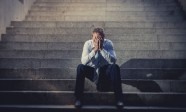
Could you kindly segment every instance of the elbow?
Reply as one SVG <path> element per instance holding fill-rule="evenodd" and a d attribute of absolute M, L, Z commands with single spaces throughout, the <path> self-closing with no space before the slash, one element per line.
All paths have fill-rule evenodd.
<path fill-rule="evenodd" d="M 88 64 L 86 62 L 82 62 L 83 66 L 84 65 Z"/>
<path fill-rule="evenodd" d="M 112 63 L 116 63 L 116 60 L 115 57 L 112 61 Z"/>
<path fill-rule="evenodd" d="M 111 57 L 111 61 L 110 59 L 111 63 L 116 63 L 116 61 L 117 59 L 113 57 Z"/>
<path fill-rule="evenodd" d="M 84 59 L 81 59 L 81 63 L 84 65 L 88 64 L 87 63 Z"/>

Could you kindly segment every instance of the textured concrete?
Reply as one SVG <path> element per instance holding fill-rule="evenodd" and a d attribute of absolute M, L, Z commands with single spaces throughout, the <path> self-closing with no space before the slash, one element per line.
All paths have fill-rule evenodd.
<path fill-rule="evenodd" d="M 186 11 L 186 1 L 184 0 L 178 0 L 182 7 L 183 7 L 184 11 Z"/>
<path fill-rule="evenodd" d="M 0 0 L 0 37 L 1 35 L 1 34 L 5 33 L 6 27 L 9 26 L 10 26 L 10 22 L 13 21 L 20 21 L 24 20 L 25 16 L 28 12 L 28 11 L 35 0 Z"/>
<path fill-rule="evenodd" d="M 13 105 L 24 105 L 22 104 L 29 105 L 34 105 L 32 104 L 39 105 L 52 105 L 50 104 L 57 105 L 73 105 L 75 100 L 74 96 L 74 92 L 68 91 L 32 91 L 28 92 L 14 91 L 10 92 L 6 91 L 2 92 L 0 92 L 0 97 L 3 102 L 0 102 L 0 104 Z M 162 107 L 163 106 L 170 107 L 175 106 L 184 108 L 186 105 L 186 94 L 184 93 L 174 94 L 176 93 L 162 93 L 156 92 L 148 93 L 144 92 L 136 93 L 130 92 L 126 92 L 125 94 L 124 92 L 125 104 L 127 106 L 137 106 L 135 105 L 144 106 L 158 106 Z M 102 105 L 107 104 L 107 106 L 112 105 L 114 105 L 114 96 L 113 92 L 85 92 L 84 101 L 85 105 Z M 8 98 L 6 97 L 9 96 Z"/>
<path fill-rule="evenodd" d="M 75 84 L 76 80 L 74 79 L 46 79 L 34 80 L 24 79 L 26 80 L 18 79 L 1 79 L 0 82 L 0 92 L 3 91 L 73 91 L 75 88 Z M 129 79 L 130 80 L 123 79 L 122 82 L 122 87 L 123 91 L 132 92 L 184 92 L 182 93 L 186 92 L 186 81 L 168 80 L 147 80 Z M 90 81 L 86 80 L 85 87 L 85 91 L 92 91 L 96 92 L 96 86 L 92 83 Z M 111 88 L 110 91 L 113 91 Z M 176 87 L 180 86 L 179 87 L 179 88 Z M 24 82 L 24 86 L 23 84 Z"/>
<path fill-rule="evenodd" d="M 15 69 L 17 68 L 10 69 L 4 68 L 6 69 L 0 69 L 0 74 L 1 72 L 0 78 L 3 79 L 23 79 L 21 80 L 30 79 L 34 79 L 32 80 L 39 79 L 75 79 L 76 77 L 76 68 L 41 68 L 35 69 L 31 68 L 27 68 Z M 178 67 L 178 68 L 171 69 L 173 68 L 121 68 L 121 78 L 124 79 L 141 79 L 152 80 L 150 79 L 159 80 L 174 80 L 183 79 L 184 73 L 185 75 L 186 68 L 182 68 Z"/>
<path fill-rule="evenodd" d="M 126 106 L 120 111 L 135 112 L 185 112 L 186 100 L 186 38 L 186 22 L 180 6 L 175 0 L 85 0 L 37 0 L 32 6 L 28 13 L 23 21 L 19 21 L 15 20 L 11 22 L 11 26 L 6 28 L 6 34 L 2 34 L 2 41 L 0 45 L 0 98 L 2 102 L 0 102 L 0 110 L 7 112 L 28 112 L 44 110 L 48 112 L 53 110 L 69 112 L 77 112 L 72 105 L 74 102 L 74 90 L 76 74 L 76 68 L 80 61 L 82 51 L 83 43 L 87 40 L 91 38 L 91 32 L 94 27 L 103 27 L 107 38 L 113 41 L 117 57 L 117 63 L 121 68 L 120 72 L 122 81 L 122 86 L 124 94 L 124 103 Z M 89 105 L 88 110 L 86 111 L 87 106 L 83 107 L 82 111 L 99 112 L 113 112 L 117 111 L 114 106 L 114 97 L 113 92 L 97 92 L 96 87 L 92 82 L 86 79 L 85 90 L 85 104 Z M 61 105 L 59 107 L 54 105 Z"/>

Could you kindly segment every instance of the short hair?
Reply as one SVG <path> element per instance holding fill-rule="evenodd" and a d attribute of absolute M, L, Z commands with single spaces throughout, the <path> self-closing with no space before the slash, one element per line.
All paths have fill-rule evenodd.
<path fill-rule="evenodd" d="M 104 38 L 105 36 L 103 28 L 94 28 L 92 32 L 93 33 L 99 33 L 101 36 L 102 37 Z"/>

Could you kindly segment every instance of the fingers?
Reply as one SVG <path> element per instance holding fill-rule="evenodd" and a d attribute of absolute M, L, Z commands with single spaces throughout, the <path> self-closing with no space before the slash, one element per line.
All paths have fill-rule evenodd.
<path fill-rule="evenodd" d="M 95 36 L 93 40 L 94 44 L 94 46 L 100 50 L 101 48 L 102 50 L 103 42 L 103 38 L 100 36 Z"/>
<path fill-rule="evenodd" d="M 98 49 L 100 49 L 100 40 L 98 40 Z"/>
<path fill-rule="evenodd" d="M 99 40 L 99 45 L 98 43 L 99 47 L 99 50 L 102 50 L 103 44 L 103 40 Z"/>

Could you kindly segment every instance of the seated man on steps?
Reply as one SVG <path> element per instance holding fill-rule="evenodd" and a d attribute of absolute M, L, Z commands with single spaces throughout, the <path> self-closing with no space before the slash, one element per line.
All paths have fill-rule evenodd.
<path fill-rule="evenodd" d="M 82 106 L 85 77 L 92 81 L 93 83 L 94 81 L 97 86 L 97 90 L 100 91 L 104 91 L 108 90 L 109 85 L 113 88 L 115 95 L 116 102 L 116 106 L 119 108 L 123 107 L 122 96 L 122 90 L 121 83 L 120 70 L 119 66 L 115 64 L 116 60 L 116 55 L 114 50 L 112 41 L 104 38 L 105 36 L 102 28 L 95 28 L 92 33 L 92 39 L 85 42 L 83 49 L 81 60 L 82 64 L 78 65 L 77 69 L 77 73 L 75 91 L 75 95 L 76 99 L 75 103 L 75 107 L 79 108 Z"/>

